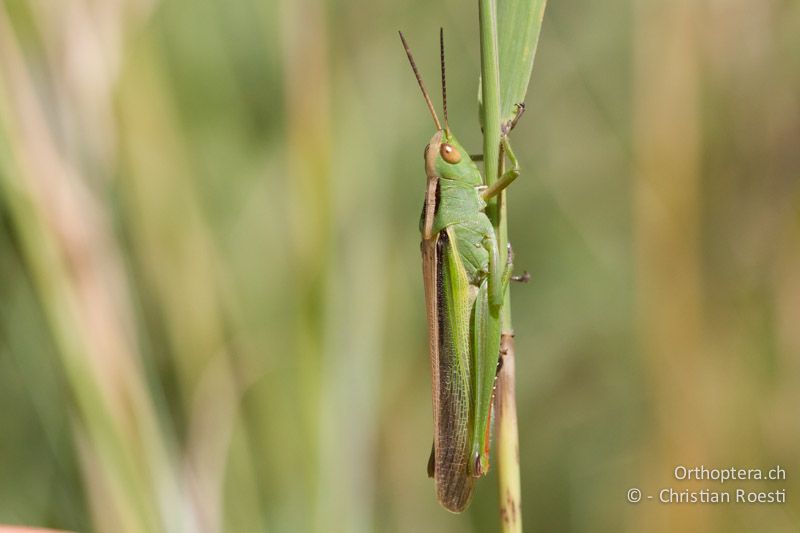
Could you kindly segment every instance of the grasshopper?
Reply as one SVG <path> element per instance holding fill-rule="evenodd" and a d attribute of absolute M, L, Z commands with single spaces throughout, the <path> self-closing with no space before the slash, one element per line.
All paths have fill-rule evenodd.
<path fill-rule="evenodd" d="M 451 512 L 462 512 L 470 503 L 476 479 L 488 472 L 492 410 L 495 380 L 500 356 L 501 328 L 500 314 L 513 269 L 511 246 L 502 256 L 494 228 L 484 211 L 488 200 L 498 195 L 519 175 L 518 164 L 508 144 L 507 135 L 525 108 L 519 104 L 516 118 L 502 127 L 501 152 L 508 155 L 513 167 L 488 188 L 475 162 L 482 156 L 470 157 L 450 130 L 447 115 L 443 31 L 440 40 L 444 128 L 440 122 L 402 31 L 400 38 L 437 130 L 425 148 L 424 156 L 427 181 L 424 204 L 420 221 L 422 262 L 429 336 L 429 350 L 432 378 L 434 436 L 427 474 L 435 480 L 437 500 Z"/>

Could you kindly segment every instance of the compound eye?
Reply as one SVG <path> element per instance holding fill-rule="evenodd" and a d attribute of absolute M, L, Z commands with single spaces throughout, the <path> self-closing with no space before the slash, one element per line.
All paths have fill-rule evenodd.
<path fill-rule="evenodd" d="M 451 145 L 446 143 L 442 143 L 440 147 L 440 153 L 442 157 L 447 163 L 454 164 L 460 162 L 461 158 L 461 154 L 456 148 Z"/>

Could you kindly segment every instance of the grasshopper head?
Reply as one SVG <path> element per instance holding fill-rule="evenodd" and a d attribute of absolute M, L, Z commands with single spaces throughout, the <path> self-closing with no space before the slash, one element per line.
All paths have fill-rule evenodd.
<path fill-rule="evenodd" d="M 481 186 L 482 180 L 478 169 L 463 147 L 447 128 L 436 132 L 429 143 L 425 152 L 426 168 L 428 175 L 434 175 L 443 179 L 456 180 L 472 186 Z"/>
<path fill-rule="evenodd" d="M 482 179 L 477 167 L 460 144 L 451 133 L 448 125 L 443 30 L 440 29 L 441 70 L 442 74 L 442 94 L 444 117 L 444 128 L 438 117 L 432 102 L 419 73 L 412 54 L 403 34 L 399 32 L 402 43 L 413 71 L 437 130 L 425 150 L 426 173 L 429 178 L 435 176 L 444 179 L 459 181 L 475 187 L 482 185 Z"/>

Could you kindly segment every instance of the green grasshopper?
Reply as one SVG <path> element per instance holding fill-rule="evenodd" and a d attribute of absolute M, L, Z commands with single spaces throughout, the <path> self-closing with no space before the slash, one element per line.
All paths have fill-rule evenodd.
<path fill-rule="evenodd" d="M 437 130 L 426 147 L 424 155 L 427 184 L 420 225 L 423 272 L 429 333 L 429 348 L 432 377 L 434 436 L 427 474 L 435 479 L 437 498 L 444 507 L 453 512 L 463 511 L 470 503 L 476 479 L 488 472 L 491 421 L 494 387 L 500 354 L 501 332 L 500 313 L 512 272 L 513 254 L 510 247 L 502 260 L 495 229 L 484 211 L 488 200 L 500 194 L 519 174 L 517 162 L 505 138 L 525 108 L 520 103 L 515 119 L 504 125 L 501 147 L 514 166 L 491 187 L 487 187 L 475 163 L 481 156 L 470 157 L 449 129 L 447 114 L 443 33 L 440 37 L 444 123 L 442 127 L 403 34 L 399 32 L 401 40 Z"/>

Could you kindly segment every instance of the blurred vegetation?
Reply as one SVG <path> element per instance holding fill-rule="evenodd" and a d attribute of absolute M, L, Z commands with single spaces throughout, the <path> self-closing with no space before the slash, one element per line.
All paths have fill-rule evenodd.
<path fill-rule="evenodd" d="M 433 132 L 395 33 L 406 30 L 424 76 L 436 85 L 438 26 L 447 31 L 450 124 L 465 146 L 480 147 L 476 97 L 479 66 L 476 7 L 450 0 L 439 3 L 218 0 L 1 0 L 0 16 L 0 523 L 109 531 L 492 531 L 497 525 L 496 479 L 481 481 L 470 512 L 454 517 L 438 507 L 424 469 L 431 437 L 429 380 L 417 226 L 425 179 L 419 152 Z M 602 3 L 580 0 L 549 3 L 524 119 L 513 134 L 523 173 L 510 192 L 510 233 L 519 266 L 532 272 L 533 282 L 514 293 L 523 503 L 528 531 L 796 531 L 800 516 L 800 203 L 800 3 L 790 0 L 617 0 Z M 623 499 L 627 488 L 689 487 L 671 479 L 675 464 L 787 468 L 787 505 L 632 506 Z"/>

